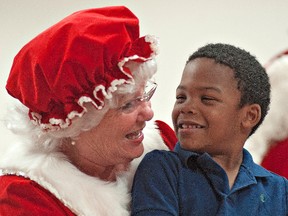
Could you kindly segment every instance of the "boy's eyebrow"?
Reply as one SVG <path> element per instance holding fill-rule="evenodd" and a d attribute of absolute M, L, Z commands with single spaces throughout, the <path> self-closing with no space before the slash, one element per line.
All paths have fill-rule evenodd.
<path fill-rule="evenodd" d="M 219 88 L 210 86 L 211 87 L 201 87 L 198 89 L 202 90 L 202 89 L 206 90 L 210 90 L 215 91 L 219 93 L 221 93 L 221 90 Z"/>
<path fill-rule="evenodd" d="M 198 87 L 195 89 L 200 90 L 206 90 L 204 91 L 210 90 L 215 91 L 219 93 L 221 93 L 221 90 L 220 89 L 216 87 L 210 86 L 206 87 L 204 86 L 202 87 Z M 181 85 L 180 85 L 175 89 L 178 90 L 186 90 L 186 87 Z"/>

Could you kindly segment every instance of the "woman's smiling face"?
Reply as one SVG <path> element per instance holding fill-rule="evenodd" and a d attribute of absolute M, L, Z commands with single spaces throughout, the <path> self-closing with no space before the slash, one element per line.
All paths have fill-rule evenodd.
<path fill-rule="evenodd" d="M 151 108 L 151 101 L 144 101 L 138 102 L 134 109 L 132 111 L 130 105 L 126 105 L 127 96 L 119 101 L 120 107 L 109 109 L 105 114 L 103 118 L 98 125 L 90 130 L 81 133 L 76 140 L 76 143 L 74 147 L 79 158 L 85 158 L 85 160 L 81 160 L 81 170 L 93 176 L 93 166 L 96 165 L 106 167 L 111 167 L 120 165 L 120 164 L 128 166 L 131 161 L 136 158 L 141 156 L 143 154 L 144 148 L 142 143 L 144 136 L 142 131 L 146 125 L 146 121 L 152 120 L 154 113 Z M 128 97 L 128 100 L 134 98 L 138 98 L 143 95 L 143 84 L 142 87 L 135 93 Z M 127 107 L 129 107 L 129 112 L 126 112 Z"/>

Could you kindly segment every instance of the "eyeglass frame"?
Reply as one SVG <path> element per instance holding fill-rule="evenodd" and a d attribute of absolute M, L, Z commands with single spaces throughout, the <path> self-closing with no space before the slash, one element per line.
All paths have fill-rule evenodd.
<path fill-rule="evenodd" d="M 132 99 L 127 101 L 122 105 L 119 107 L 117 108 L 122 112 L 128 114 L 134 111 L 140 104 L 140 103 L 145 101 L 146 102 L 150 101 L 150 100 L 154 94 L 157 88 L 158 84 L 155 82 L 151 80 L 148 80 L 147 83 L 152 86 L 147 93 L 145 91 L 143 95 Z M 146 86 L 145 89 L 147 88 Z"/>

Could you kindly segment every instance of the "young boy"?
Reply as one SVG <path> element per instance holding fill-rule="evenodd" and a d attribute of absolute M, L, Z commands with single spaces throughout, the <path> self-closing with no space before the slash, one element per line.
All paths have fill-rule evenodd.
<path fill-rule="evenodd" d="M 208 44 L 197 51 L 189 57 L 183 72 L 181 81 L 176 91 L 176 100 L 172 114 L 173 124 L 179 141 L 173 152 L 155 150 L 146 156 L 137 170 L 132 191 L 132 215 L 159 216 L 166 215 L 201 216 L 228 215 L 252 216 L 259 215 L 271 215 L 284 216 L 288 215 L 288 181 L 284 178 L 270 172 L 254 163 L 250 154 L 243 147 L 246 140 L 259 126 L 267 113 L 270 101 L 270 86 L 268 77 L 265 71 L 258 61 L 246 51 L 231 45 L 223 44 Z"/>

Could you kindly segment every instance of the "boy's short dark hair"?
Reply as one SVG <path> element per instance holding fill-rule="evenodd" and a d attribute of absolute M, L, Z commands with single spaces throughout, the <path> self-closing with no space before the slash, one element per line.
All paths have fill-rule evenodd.
<path fill-rule="evenodd" d="M 270 99 L 270 85 L 269 78 L 265 70 L 255 57 L 248 52 L 244 50 L 234 46 L 226 44 L 216 43 L 218 44 L 208 44 L 200 48 L 195 52 L 188 58 L 187 63 L 197 58 L 204 57 L 214 59 L 216 63 L 224 64 L 234 70 L 235 79 L 238 80 L 238 88 L 241 93 L 241 98 L 239 106 L 242 107 L 247 104 L 259 104 L 261 108 L 261 117 L 259 123 L 252 128 L 251 136 L 263 121 L 269 109 Z"/>

